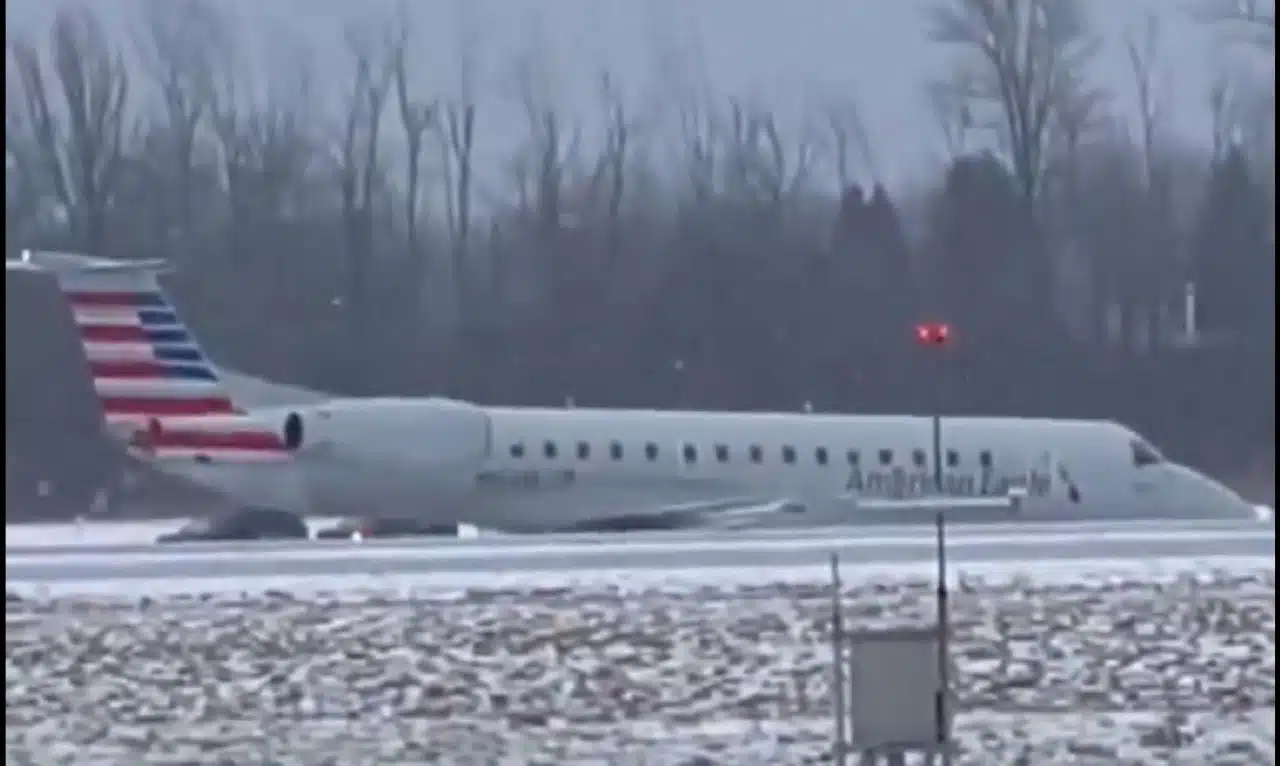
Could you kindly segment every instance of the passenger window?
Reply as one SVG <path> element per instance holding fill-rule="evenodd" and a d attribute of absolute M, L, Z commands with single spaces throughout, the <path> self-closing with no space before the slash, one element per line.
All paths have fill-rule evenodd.
<path fill-rule="evenodd" d="M 850 466 L 858 466 L 860 463 L 860 452 L 854 448 L 847 451 L 847 461 Z"/>
<path fill-rule="evenodd" d="M 610 455 L 613 460 L 618 461 L 623 458 L 623 445 L 619 442 L 615 441 L 610 444 Z"/>
<path fill-rule="evenodd" d="M 697 462 L 698 456 L 696 446 L 689 444 L 685 444 L 683 447 L 683 456 L 684 462 L 691 464 Z"/>
<path fill-rule="evenodd" d="M 513 443 L 509 449 L 511 457 L 518 459 L 523 458 L 525 453 L 525 448 L 523 443 Z"/>
<path fill-rule="evenodd" d="M 817 447 L 815 450 L 815 460 L 819 466 L 826 466 L 828 462 L 828 450 L 824 447 Z"/>
<path fill-rule="evenodd" d="M 553 441 L 548 441 L 544 443 L 544 456 L 548 459 L 555 459 L 558 453 L 557 446 Z"/>
<path fill-rule="evenodd" d="M 912 454 L 913 464 L 919 468 L 923 468 L 928 460 L 925 451 L 922 449 L 915 449 Z"/>
<path fill-rule="evenodd" d="M 980 467 L 987 469 L 991 468 L 993 464 L 993 457 L 991 451 L 987 450 L 983 450 L 979 456 L 979 461 Z"/>
<path fill-rule="evenodd" d="M 790 446 L 784 446 L 781 451 L 783 462 L 787 464 L 793 464 L 796 459 L 796 453 L 794 448 Z"/>
<path fill-rule="evenodd" d="M 763 458 L 763 452 L 760 445 L 751 445 L 749 449 L 749 458 L 752 463 L 761 463 Z"/>
<path fill-rule="evenodd" d="M 653 461 L 657 459 L 659 450 L 657 444 L 650 442 L 645 445 L 645 456 L 649 461 Z"/>
<path fill-rule="evenodd" d="M 590 456 L 590 445 L 586 442 L 579 442 L 577 446 L 577 456 L 579 460 L 588 460 Z"/>
<path fill-rule="evenodd" d="M 892 450 L 885 449 L 881 449 L 878 454 L 879 461 L 881 465 L 888 466 L 892 464 L 893 460 L 893 454 Z"/>
<path fill-rule="evenodd" d="M 1164 458 L 1161 453 L 1151 445 L 1141 440 L 1131 440 L 1132 458 L 1134 466 L 1138 468 L 1159 464 L 1164 462 Z"/>
<path fill-rule="evenodd" d="M 953 468 L 957 467 L 959 464 L 959 453 L 955 450 L 947 450 L 946 455 L 946 462 L 948 467 Z"/>
<path fill-rule="evenodd" d="M 724 463 L 729 461 L 729 450 L 728 445 L 720 444 L 715 446 L 715 453 L 717 461 Z"/>

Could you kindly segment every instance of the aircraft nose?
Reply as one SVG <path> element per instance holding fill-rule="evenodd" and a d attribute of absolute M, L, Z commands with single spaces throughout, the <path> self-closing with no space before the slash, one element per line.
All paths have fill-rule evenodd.
<path fill-rule="evenodd" d="M 1258 519 L 1259 514 L 1256 508 L 1237 493 L 1218 481 L 1187 467 L 1173 466 L 1176 478 L 1169 497 L 1179 516 L 1195 518 Z"/>

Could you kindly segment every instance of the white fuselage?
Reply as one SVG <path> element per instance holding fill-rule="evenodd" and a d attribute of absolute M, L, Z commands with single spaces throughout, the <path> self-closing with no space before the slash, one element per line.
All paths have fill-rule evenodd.
<path fill-rule="evenodd" d="M 622 528 L 641 518 L 696 525 L 731 517 L 788 525 L 896 522 L 917 509 L 936 513 L 942 501 L 967 510 L 995 507 L 986 498 L 1019 497 L 1018 513 L 1028 519 L 1220 516 L 1252 516 L 1253 508 L 1223 486 L 1163 458 L 1128 428 L 1104 421 L 944 417 L 937 440 L 930 417 L 686 412 L 589 409 L 490 408 L 448 399 L 336 399 L 219 372 L 159 286 L 163 260 L 116 261 L 71 253 L 24 251 L 22 261 L 6 261 L 6 271 L 51 273 L 65 294 L 108 430 L 134 454 L 159 469 L 220 491 L 237 504 L 268 506 L 308 513 L 416 515 L 433 524 L 468 524 L 505 530 L 544 531 L 601 524 Z"/>
<path fill-rule="evenodd" d="M 166 463 L 158 467 L 215 488 L 244 504 L 272 505 L 315 514 L 412 514 L 438 524 L 462 523 L 501 530 L 532 532 L 564 529 L 617 517 L 660 515 L 675 509 L 786 502 L 803 506 L 803 512 L 779 518 L 776 523 L 807 525 L 903 522 L 907 512 L 870 512 L 858 506 L 857 498 L 936 495 L 935 453 L 940 457 L 943 495 L 996 496 L 1017 485 L 1028 489 L 1019 517 L 1030 520 L 1223 516 L 1250 515 L 1253 508 L 1217 482 L 1164 459 L 1130 430 L 1111 422 L 1005 418 L 944 417 L 940 420 L 941 452 L 935 452 L 932 417 L 579 409 L 487 408 L 449 400 L 341 399 L 295 410 L 307 422 L 307 437 L 290 462 L 241 465 Z M 288 410 L 257 410 L 252 415 L 280 422 Z"/>

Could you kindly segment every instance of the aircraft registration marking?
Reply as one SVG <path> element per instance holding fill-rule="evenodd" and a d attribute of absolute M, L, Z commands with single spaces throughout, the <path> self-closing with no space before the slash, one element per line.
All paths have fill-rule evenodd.
<path fill-rule="evenodd" d="M 572 469 L 541 470 L 531 469 L 502 469 L 498 470 L 487 470 L 477 473 L 475 479 L 478 485 L 489 487 L 529 489 L 558 489 L 573 485 L 576 481 L 576 472 Z"/>

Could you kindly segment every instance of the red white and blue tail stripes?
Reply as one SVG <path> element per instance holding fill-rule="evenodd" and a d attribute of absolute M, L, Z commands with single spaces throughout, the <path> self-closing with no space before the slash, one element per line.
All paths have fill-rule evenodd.
<path fill-rule="evenodd" d="M 99 292 L 75 289 L 66 293 L 85 351 L 90 372 L 109 424 L 132 423 L 143 425 L 154 417 L 230 414 L 238 412 L 211 366 L 159 292 Z"/>
<path fill-rule="evenodd" d="M 148 459 L 185 458 L 213 462 L 284 459 L 289 455 L 282 440 L 273 430 L 235 406 L 223 382 L 161 290 L 153 273 L 95 275 L 91 273 L 55 273 L 66 294 L 84 350 L 95 390 L 100 399 L 109 429 L 127 437 L 131 452 Z M 126 282 L 143 283 L 129 288 Z"/>

